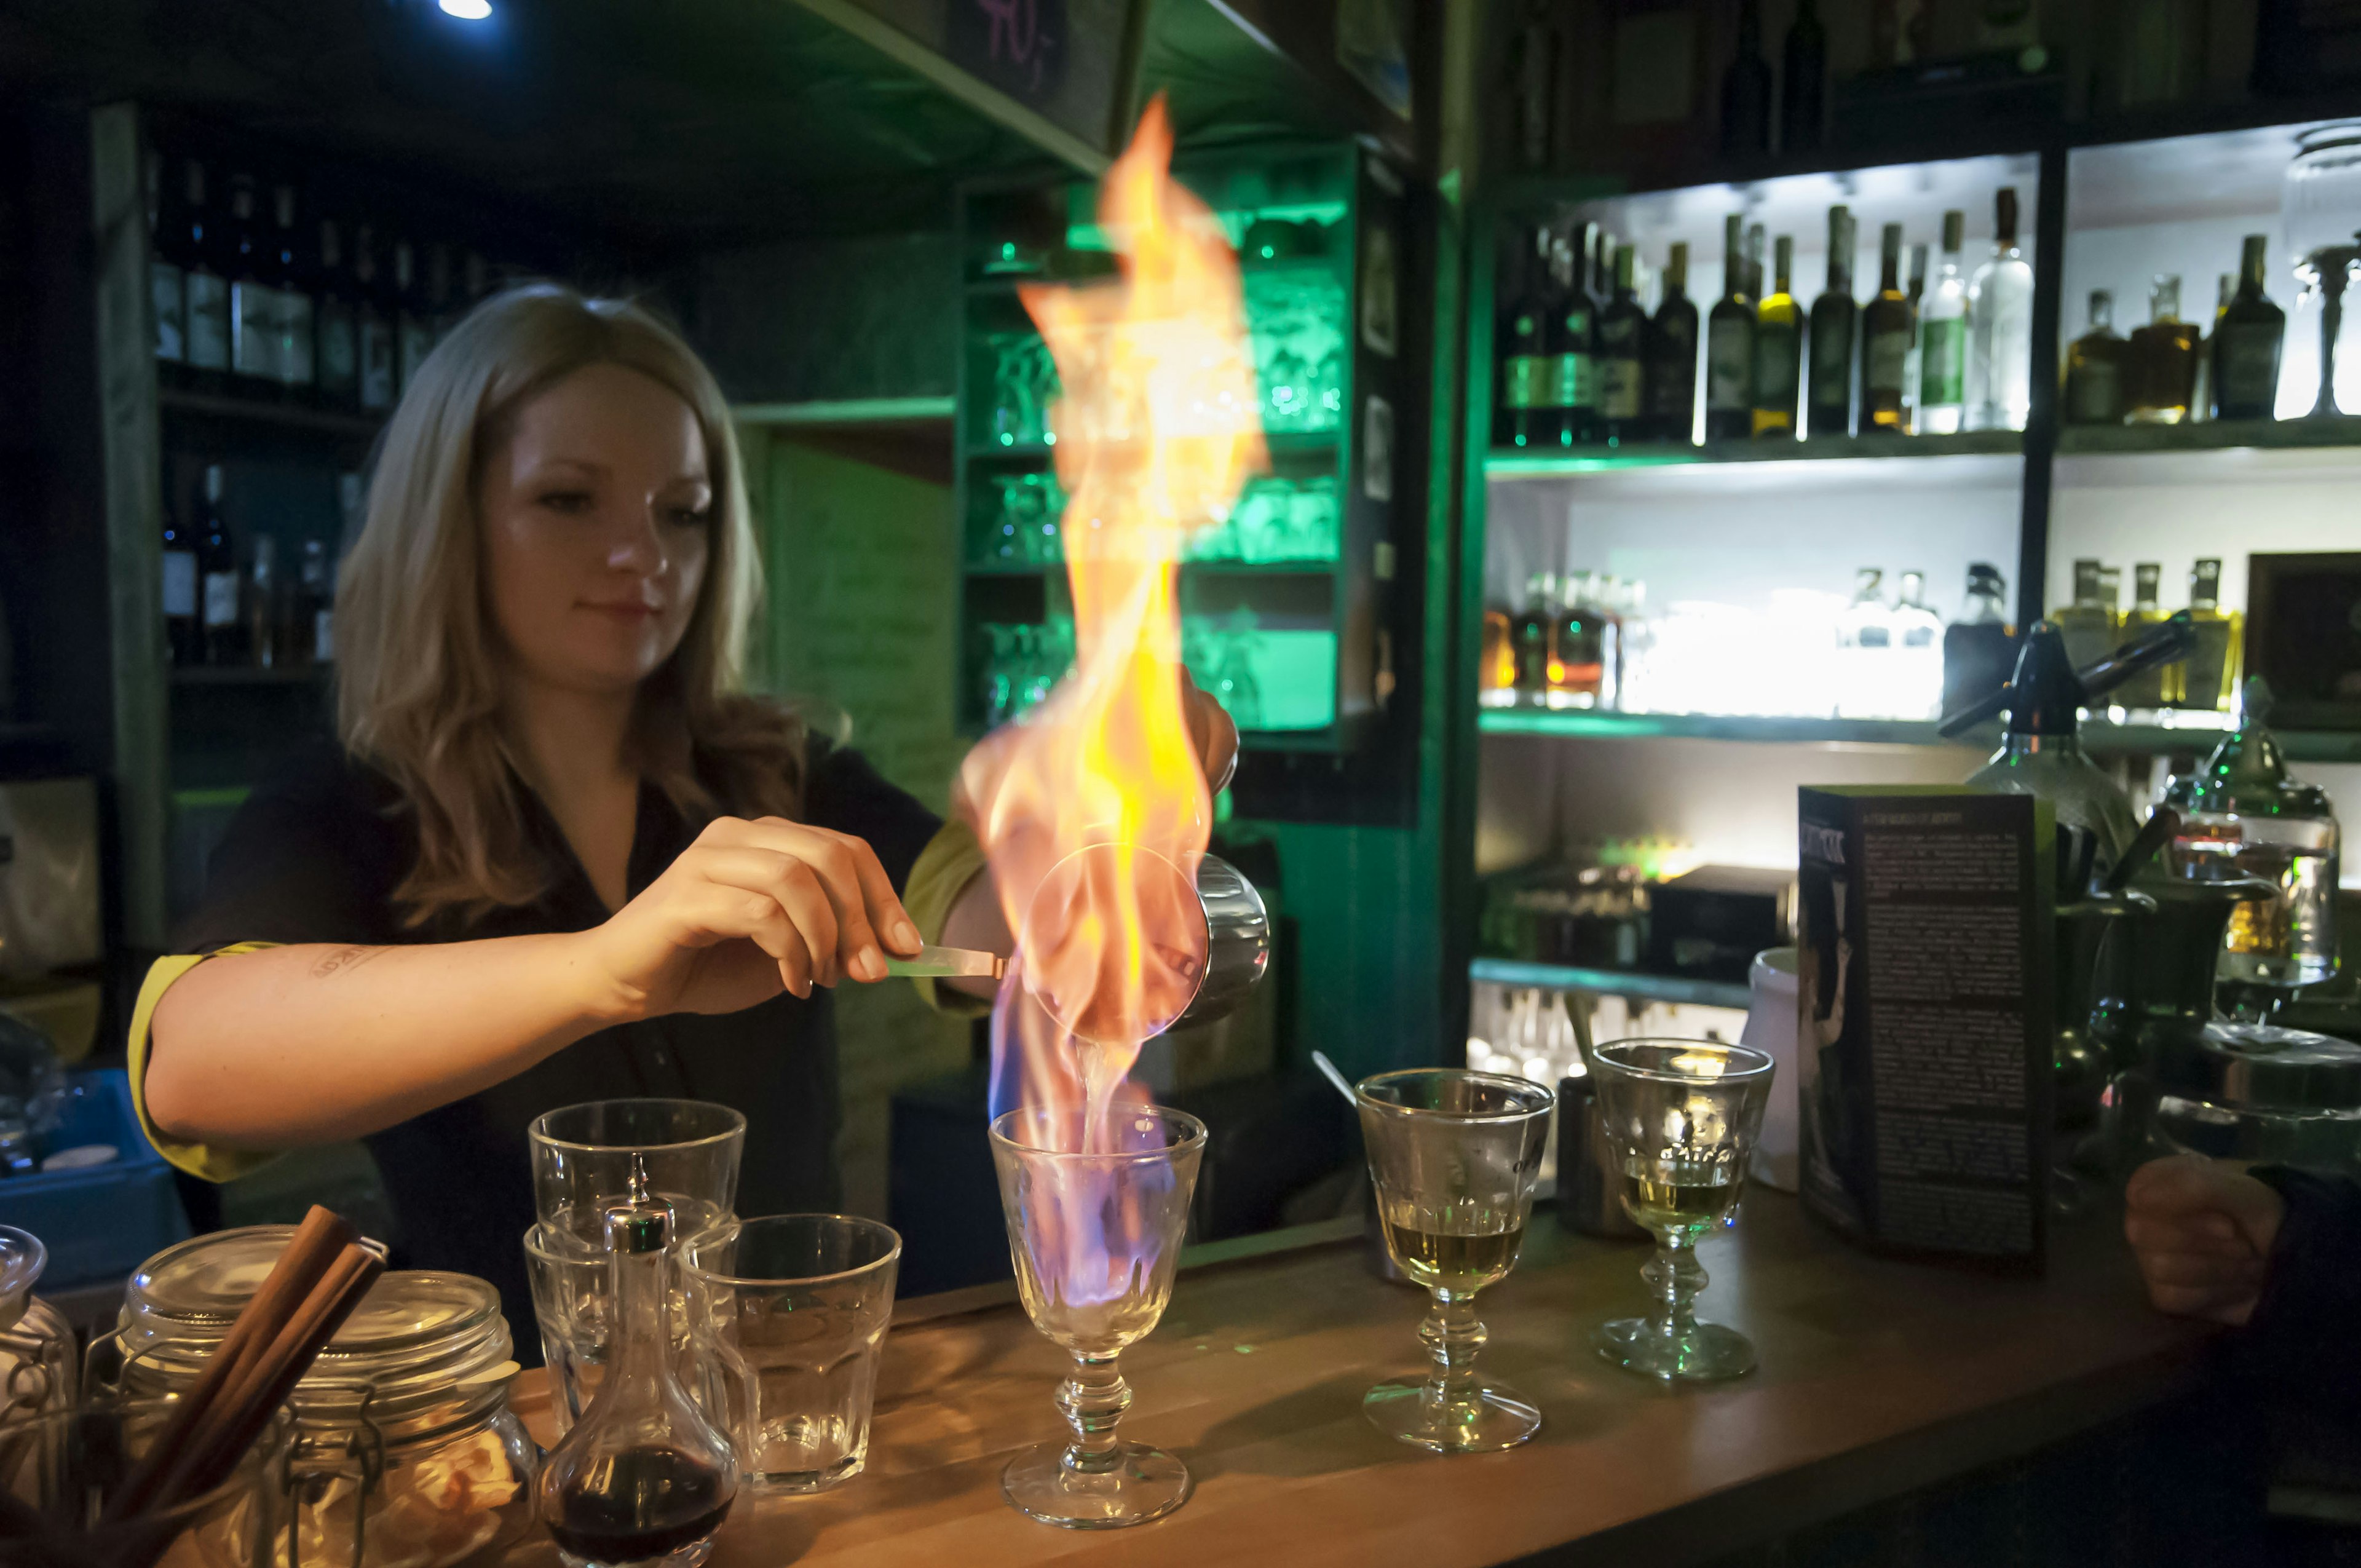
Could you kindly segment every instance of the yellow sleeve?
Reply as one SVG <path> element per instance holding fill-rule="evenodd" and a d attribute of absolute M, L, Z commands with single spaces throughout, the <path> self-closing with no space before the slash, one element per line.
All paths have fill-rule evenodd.
<path fill-rule="evenodd" d="M 902 903 L 928 944 L 939 943 L 953 905 L 973 878 L 987 870 L 985 857 L 972 831 L 962 820 L 948 820 L 922 851 L 912 869 Z M 939 988 L 933 978 L 917 978 L 912 982 L 928 1006 L 950 1014 L 979 1014 L 990 1006 L 983 999 L 957 991 Z"/>
<path fill-rule="evenodd" d="M 155 1126 L 145 1100 L 144 1076 L 150 1053 L 150 1028 L 155 1009 L 170 987 L 208 958 L 258 950 L 277 944 L 247 943 L 229 946 L 211 954 L 167 956 L 154 962 L 142 983 L 128 1033 L 128 1080 L 140 1129 L 159 1153 L 173 1167 L 205 1180 L 221 1183 L 252 1172 L 276 1157 L 274 1153 L 221 1148 L 171 1138 Z"/>

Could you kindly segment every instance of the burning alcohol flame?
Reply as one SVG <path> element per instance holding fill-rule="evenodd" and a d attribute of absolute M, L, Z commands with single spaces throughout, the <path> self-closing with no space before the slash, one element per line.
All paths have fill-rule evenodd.
<path fill-rule="evenodd" d="M 1145 114 L 1132 146 L 1110 170 L 1100 197 L 1101 225 L 1124 259 L 1120 279 L 1084 288 L 1027 287 L 1021 296 L 1054 356 L 1063 393 L 1052 414 L 1059 476 L 1069 499 L 1062 527 L 1075 621 L 1076 664 L 1049 699 L 973 752 L 961 779 L 1018 946 L 995 1006 L 994 1105 L 1089 1111 L 1053 1124 L 1080 1126 L 1082 1149 L 1108 1152 L 1107 1109 L 1142 1045 L 1186 1008 L 1205 962 L 1205 927 L 1193 877 L 1208 839 L 1211 804 L 1183 712 L 1176 572 L 1183 535 L 1224 517 L 1249 474 L 1266 466 L 1235 256 L 1217 218 L 1169 177 L 1171 135 L 1160 99 Z"/>

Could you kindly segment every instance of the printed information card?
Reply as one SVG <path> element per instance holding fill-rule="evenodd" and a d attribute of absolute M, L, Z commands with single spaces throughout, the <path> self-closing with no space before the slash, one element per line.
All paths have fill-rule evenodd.
<path fill-rule="evenodd" d="M 1799 792 L 1798 1080 L 1801 1194 L 1808 1211 L 1839 1231 L 1877 1250 L 2038 1270 L 2045 1254 L 2052 1072 L 2049 990 L 2053 959 L 2053 810 L 2035 797 L 1926 786 L 1806 788 Z"/>

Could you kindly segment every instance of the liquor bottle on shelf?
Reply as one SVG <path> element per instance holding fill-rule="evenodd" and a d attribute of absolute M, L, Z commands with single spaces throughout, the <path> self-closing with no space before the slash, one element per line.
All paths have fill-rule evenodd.
<path fill-rule="evenodd" d="M 228 247 L 226 231 L 207 206 L 204 168 L 199 160 L 191 158 L 186 163 L 181 212 L 187 363 L 191 384 L 204 390 L 219 390 L 229 376 L 232 359 L 229 289 L 225 264 Z"/>
<path fill-rule="evenodd" d="M 2230 711 L 2240 683 L 2243 616 L 2220 608 L 2221 561 L 2217 558 L 2196 559 L 2191 569 L 2189 609 L 2197 636 L 2196 647 L 2182 663 L 2182 690 L 2179 706 L 2194 710 Z"/>
<path fill-rule="evenodd" d="M 377 269 L 375 237 L 369 225 L 363 225 L 355 232 L 354 275 L 357 297 L 358 401 L 365 411 L 382 412 L 391 408 L 398 393 L 399 375 L 393 316 Z"/>
<path fill-rule="evenodd" d="M 1569 574 L 1563 581 L 1548 667 L 1548 705 L 1554 708 L 1598 708 L 1610 706 L 1609 672 L 1616 666 L 1615 618 L 1606 603 L 1608 596 L 1595 573 Z"/>
<path fill-rule="evenodd" d="M 2198 358 L 2198 328 L 2179 316 L 2180 280 L 2177 275 L 2158 275 L 2150 291 L 2150 321 L 2131 333 L 2128 349 L 2129 384 L 2128 412 L 2132 423 L 2177 424 L 2188 421 L 2192 402 Z"/>
<path fill-rule="evenodd" d="M 1962 614 L 1945 628 L 1943 635 L 1943 711 L 1948 714 L 1980 700 L 2007 684 L 2015 658 L 2014 630 L 2007 619 L 2004 581 L 1997 568 L 1987 563 L 1971 564 Z"/>
<path fill-rule="evenodd" d="M 292 579 L 285 584 L 280 595 L 274 642 L 277 663 L 285 666 L 302 666 L 323 662 L 328 657 L 320 651 L 320 615 L 332 598 L 325 545 L 320 539 L 305 540 Z"/>
<path fill-rule="evenodd" d="M 296 194 L 291 185 L 280 184 L 273 191 L 276 229 L 273 246 L 276 275 L 280 291 L 275 353 L 283 396 L 299 402 L 316 402 L 315 301 L 319 280 L 308 247 L 302 245 L 296 222 Z"/>
<path fill-rule="evenodd" d="M 2060 629 L 2066 652 L 2076 669 L 2087 667 L 2111 652 L 2120 641 L 2116 597 L 2105 591 L 2105 569 L 2096 559 L 2077 559 L 2072 567 L 2073 596 L 2070 603 L 2053 611 L 2049 619 Z"/>
<path fill-rule="evenodd" d="M 1752 361 L 1755 323 L 1753 302 L 1747 285 L 1747 263 L 1742 246 L 1742 216 L 1732 214 L 1725 226 L 1725 291 L 1708 315 L 1705 433 L 1708 441 L 1750 437 L 1752 431 Z"/>
<path fill-rule="evenodd" d="M 1901 574 L 1901 587 L 1892 612 L 1893 669 L 1888 705 L 1894 717 L 1917 719 L 1939 719 L 1944 679 L 1944 623 L 1939 614 L 1926 602 L 1924 572 L 1909 570 Z"/>
<path fill-rule="evenodd" d="M 196 545 L 200 587 L 200 609 L 204 662 L 226 666 L 243 662 L 243 630 L 240 614 L 240 580 L 232 546 L 221 509 L 224 493 L 224 470 L 218 463 L 204 469 L 202 491 L 191 529 Z"/>
<path fill-rule="evenodd" d="M 1551 667 L 1554 661 L 1554 637 L 1558 587 L 1554 573 L 1537 573 L 1528 579 L 1526 602 L 1516 620 L 1514 629 L 1515 691 L 1518 703 L 1537 706 L 1545 704 L 1551 686 Z"/>
<path fill-rule="evenodd" d="M 1791 291 L 1793 237 L 1780 235 L 1775 243 L 1773 289 L 1757 306 L 1753 354 L 1753 413 L 1752 428 L 1754 437 L 1795 437 L 1797 411 L 1802 340 L 1802 315 Z"/>
<path fill-rule="evenodd" d="M 2092 291 L 2089 301 L 2089 330 L 2068 347 L 2064 378 L 2062 421 L 2068 424 L 2095 426 L 2119 425 L 2124 420 L 2129 343 L 2112 330 L 2112 294 L 2103 290 Z"/>
<path fill-rule="evenodd" d="M 1852 291 L 1852 258 L 1856 236 L 1853 218 L 1846 205 L 1832 206 L 1828 218 L 1829 236 L 1824 291 L 1810 308 L 1806 436 L 1812 437 L 1840 436 L 1851 433 L 1854 360 L 1859 312 Z"/>
<path fill-rule="evenodd" d="M 1781 153 L 1788 155 L 1818 149 L 1824 139 L 1827 67 L 1827 34 L 1817 15 L 1816 0 L 1797 0 L 1795 14 L 1784 42 L 1781 112 Z"/>
<path fill-rule="evenodd" d="M 2216 309 L 2209 327 L 2202 328 L 2196 347 L 2195 377 L 2192 385 L 2189 416 L 2189 422 L 2205 422 L 2214 417 L 2213 365 L 2221 326 L 2235 291 L 2235 278 L 2228 272 L 2217 276 Z"/>
<path fill-rule="evenodd" d="M 1662 299 L 1644 336 L 1643 362 L 1648 438 L 1685 444 L 1692 441 L 1695 429 L 1698 335 L 1698 309 L 1686 293 L 1689 247 L 1686 242 L 1675 242 L 1670 247 Z"/>
<path fill-rule="evenodd" d="M 196 517 L 185 515 L 176 507 L 167 510 L 162 543 L 161 563 L 162 610 L 170 661 L 176 668 L 203 663 L 204 653 L 203 632 L 200 613 L 201 576 L 199 559 L 200 541 L 192 529 Z"/>
<path fill-rule="evenodd" d="M 1484 612 L 1482 650 L 1478 674 L 1479 707 L 1510 707 L 1516 700 L 1517 654 L 1513 623 L 1508 609 L 1499 605 L 1488 605 Z"/>
<path fill-rule="evenodd" d="M 1529 173 L 1546 170 L 1551 163 L 1556 111 L 1557 64 L 1560 49 L 1549 0 L 1530 0 L 1509 82 L 1513 140 L 1519 167 Z"/>
<path fill-rule="evenodd" d="M 2286 324 L 2285 313 L 2265 295 L 2268 237 L 2252 234 L 2244 238 L 2240 277 L 2235 293 L 2218 317 L 2211 356 L 2213 413 L 2218 419 L 2267 420 L 2273 418 L 2278 389 L 2279 362 Z"/>
<path fill-rule="evenodd" d="M 1585 444 L 1598 439 L 1595 305 L 1584 277 L 1582 258 L 1571 239 L 1560 235 L 1553 248 L 1554 308 L 1551 313 L 1549 348 L 1554 370 L 1551 403 L 1557 419 L 1556 435 L 1561 445 Z"/>
<path fill-rule="evenodd" d="M 1880 288 L 1861 312 L 1860 393 L 1860 427 L 1861 433 L 1907 433 L 1909 410 L 1905 396 L 1909 355 L 1915 333 L 1911 302 L 1901 287 L 1900 269 L 1903 229 L 1899 224 L 1887 224 L 1881 232 Z"/>
<path fill-rule="evenodd" d="M 2182 667 L 2179 662 L 2157 665 L 2134 675 L 2115 687 L 2107 698 L 2110 705 L 2130 710 L 2149 711 L 2178 705 Z M 2123 619 L 2119 640 L 2128 642 L 2167 619 L 2159 605 L 2160 563 L 2142 562 L 2134 564 L 2134 605 Z"/>
<path fill-rule="evenodd" d="M 1895 641 L 1894 615 L 1882 595 L 1883 571 L 1878 567 L 1863 567 L 1857 570 L 1855 593 L 1839 622 L 1839 643 L 1845 648 L 1886 649 Z"/>
<path fill-rule="evenodd" d="M 160 382 L 175 385 L 186 367 L 185 277 L 181 242 L 185 230 L 165 201 L 165 159 L 151 150 L 144 159 L 146 207 L 149 242 L 149 290 L 154 332 L 153 347 Z"/>
<path fill-rule="evenodd" d="M 405 392 L 433 346 L 432 316 L 426 303 L 412 246 L 408 239 L 399 239 L 393 248 L 393 313 L 396 323 L 399 389 Z"/>
<path fill-rule="evenodd" d="M 245 662 L 256 668 L 273 668 L 278 663 L 280 621 L 283 608 L 280 599 L 282 587 L 276 571 L 276 541 L 269 534 L 258 534 L 253 539 L 250 565 L 241 608 L 245 627 Z"/>
<path fill-rule="evenodd" d="M 1928 270 L 1929 247 L 1922 242 L 1910 246 L 1908 277 L 1905 296 L 1909 309 L 1910 336 L 1904 374 L 1902 430 L 1905 433 L 1916 433 L 1922 429 L 1918 418 L 1922 367 L 1920 312 Z"/>
<path fill-rule="evenodd" d="M 1961 272 L 1960 258 L 1964 230 L 1964 214 L 1954 209 L 1944 214 L 1940 258 L 1935 274 L 1925 292 L 1919 312 L 1920 370 L 1916 428 L 1919 433 L 1950 434 L 1964 429 L 1968 348 L 1968 285 Z"/>
<path fill-rule="evenodd" d="M 2018 203 L 2014 187 L 2002 187 L 1995 197 L 1996 233 L 1993 256 L 1978 269 L 1969 290 L 1970 349 L 1968 365 L 1969 429 L 2023 430 L 2028 420 L 2031 397 L 2031 338 L 2034 285 L 2033 270 L 2017 241 Z"/>
<path fill-rule="evenodd" d="M 1521 450 L 1555 444 L 1554 385 L 1554 363 L 1548 349 L 1549 320 L 1553 307 L 1549 286 L 1547 230 L 1536 227 L 1524 249 L 1511 300 L 1501 315 L 1497 353 L 1500 366 L 1500 393 L 1495 418 L 1495 444 Z"/>
<path fill-rule="evenodd" d="M 1649 319 L 1633 289 L 1635 254 L 1632 246 L 1624 245 L 1616 249 L 1613 292 L 1598 317 L 1597 342 L 1598 396 L 1604 433 L 1609 442 L 1622 444 L 1642 438 L 1648 433 L 1645 417 L 1642 348 Z"/>
<path fill-rule="evenodd" d="M 280 312 L 279 291 L 274 283 L 275 263 L 257 220 L 255 181 L 249 174 L 233 176 L 231 197 L 229 302 L 232 369 L 239 378 L 240 389 L 250 394 L 276 391 L 280 380 L 277 352 Z"/>
<path fill-rule="evenodd" d="M 1760 0 L 1740 0 L 1735 54 L 1722 79 L 1720 96 L 1720 152 L 1725 159 L 1759 159 L 1770 151 L 1772 97 L 1772 70 L 1763 52 Z"/>
<path fill-rule="evenodd" d="M 341 228 L 335 219 L 324 219 L 319 225 L 318 285 L 314 306 L 314 359 L 316 389 L 322 405 L 344 410 L 357 406 L 359 399 L 358 294 L 346 262 Z"/>

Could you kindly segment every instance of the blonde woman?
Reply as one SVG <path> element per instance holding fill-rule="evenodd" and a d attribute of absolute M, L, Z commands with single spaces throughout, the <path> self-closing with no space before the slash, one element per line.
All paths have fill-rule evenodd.
<path fill-rule="evenodd" d="M 362 1136 L 378 1157 L 414 1266 L 472 1272 L 500 1287 L 512 1321 L 529 1321 L 520 1238 L 533 1218 L 525 1129 L 540 1112 L 588 1099 L 649 1094 L 719 1100 L 749 1117 L 739 1207 L 749 1213 L 833 1207 L 837 1084 L 827 987 L 884 979 L 884 957 L 931 939 L 1006 951 L 1009 940 L 973 839 L 882 779 L 857 753 L 809 738 L 788 712 L 735 690 L 759 585 L 753 532 L 728 410 L 709 373 L 679 338 L 633 305 L 536 286 L 488 301 L 427 359 L 389 423 L 362 531 L 337 587 L 337 730 L 249 797 L 216 852 L 204 900 L 145 985 L 131 1033 L 132 1078 L 148 1135 L 182 1169 L 222 1180 L 291 1146 Z M 1212 773 L 1226 774 L 1236 736 L 1216 706 L 1191 689 L 1191 718 Z"/>

